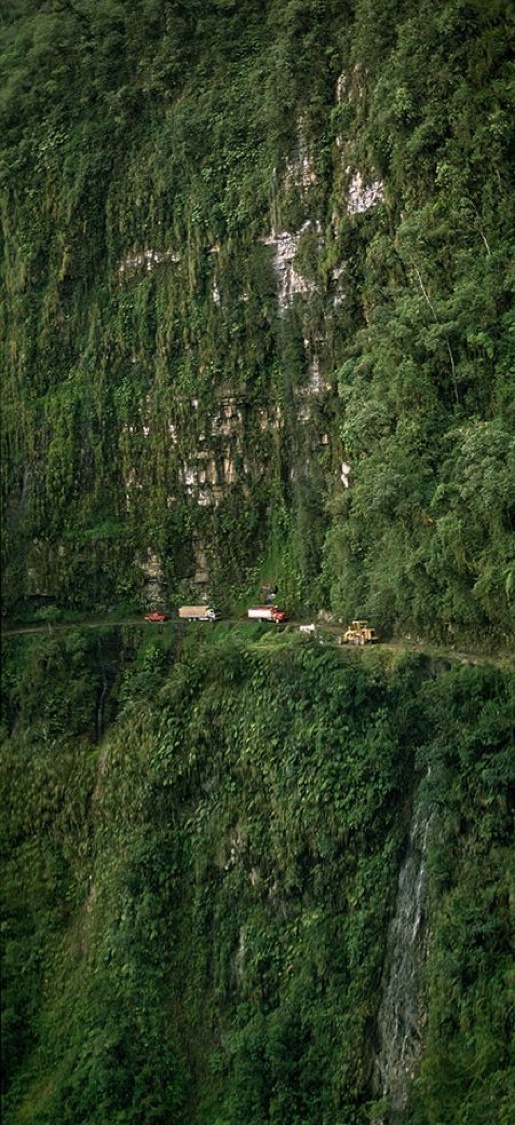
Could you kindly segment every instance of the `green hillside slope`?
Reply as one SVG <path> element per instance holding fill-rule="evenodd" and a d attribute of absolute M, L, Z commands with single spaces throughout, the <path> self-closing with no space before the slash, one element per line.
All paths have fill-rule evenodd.
<path fill-rule="evenodd" d="M 482 1125 L 508 1123 L 513 1091 L 509 1052 L 513 991 L 510 909 L 513 897 L 513 676 L 489 667 L 451 667 L 419 655 L 398 659 L 326 648 L 257 626 L 252 642 L 235 630 L 192 631 L 178 648 L 163 634 L 146 638 L 134 652 L 134 633 L 71 634 L 65 639 L 25 638 L 5 642 L 4 669 L 10 736 L 3 755 L 3 1039 L 6 1125 L 126 1122 L 329 1125 L 381 1121 L 387 1106 L 401 1105 L 403 1123 Z M 103 741 L 95 744 L 95 717 L 106 667 L 111 671 Z M 403 1012 L 400 1040 L 391 1018 Z"/>

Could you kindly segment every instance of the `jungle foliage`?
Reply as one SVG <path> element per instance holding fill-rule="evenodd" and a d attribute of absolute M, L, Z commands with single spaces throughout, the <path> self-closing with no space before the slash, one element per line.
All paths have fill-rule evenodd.
<path fill-rule="evenodd" d="M 90 609 L 144 596 L 144 567 L 149 555 L 160 558 L 164 595 L 172 601 L 193 592 L 199 571 L 207 570 L 210 596 L 226 606 L 270 574 L 281 583 L 290 609 L 325 608 L 345 617 L 368 613 L 382 632 L 415 628 L 421 635 L 488 638 L 506 644 L 513 615 L 514 452 L 513 421 L 513 6 L 506 0 L 349 1 L 299 0 L 180 2 L 176 0 L 15 0 L 0 21 L 0 166 L 3 245 L 3 597 L 10 613 L 30 594 L 52 593 L 62 605 Z M 272 239 L 284 231 L 295 237 L 294 268 L 302 283 L 285 303 Z M 379 184 L 373 207 L 359 192 Z M 341 463 L 351 468 L 345 489 Z"/>
<path fill-rule="evenodd" d="M 182 640 L 132 630 L 6 639 L 2 660 L 4 712 L 2 847 L 3 1118 L 5 1125 L 146 1122 L 240 1125 L 355 1125 L 376 1120 L 380 1107 L 374 1064 L 386 938 L 415 803 L 430 826 L 427 858 L 429 947 L 423 982 L 426 999 L 422 1064 L 403 1119 L 413 1125 L 498 1125 L 509 1120 L 512 1099 L 513 935 L 509 906 L 513 903 L 514 676 L 493 666 L 455 666 L 414 653 L 392 660 L 379 652 L 350 653 L 256 626 L 252 635 L 220 625 L 208 632 L 193 625 Z M 103 732 L 96 723 L 107 666 L 111 672 Z M 77 700 L 74 729 L 61 700 Z"/>
<path fill-rule="evenodd" d="M 3 1116 L 7 1124 L 364 1125 L 384 1113 L 376 1075 L 377 1033 L 387 933 L 415 804 L 427 818 L 428 940 L 421 1064 L 405 1112 L 406 1125 L 507 1125 L 513 1103 L 513 675 L 499 665 L 463 666 L 421 655 L 344 652 L 251 626 L 245 634 L 221 622 L 212 632 L 54 629 L 62 612 L 144 604 L 149 566 L 160 568 L 161 595 L 171 607 L 204 591 L 225 610 L 238 609 L 272 580 L 290 613 L 323 609 L 343 618 L 369 615 L 382 636 L 404 633 L 498 648 L 512 643 L 515 529 L 513 169 L 514 165 L 513 4 L 504 0 L 13 0 L 0 14 L 0 133 L 3 609 L 14 616 L 32 597 L 49 633 L 5 639 L 2 664 L 2 984 Z"/>

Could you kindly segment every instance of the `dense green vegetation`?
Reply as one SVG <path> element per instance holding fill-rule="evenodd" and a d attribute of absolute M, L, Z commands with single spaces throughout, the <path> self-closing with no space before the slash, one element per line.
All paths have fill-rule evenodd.
<path fill-rule="evenodd" d="M 179 645 L 172 634 L 82 633 L 6 640 L 3 660 L 6 740 L 3 758 L 3 881 L 4 1121 L 13 1123 L 173 1122 L 314 1125 L 373 1121 L 379 1104 L 373 1065 L 388 921 L 394 909 L 397 876 L 415 803 L 431 817 L 428 869 L 429 954 L 424 976 L 428 1010 L 421 1070 L 405 1119 L 418 1125 L 508 1123 L 512 1093 L 509 1049 L 513 994 L 510 907 L 513 903 L 513 677 L 495 668 L 437 664 L 418 654 L 390 663 L 381 652 L 349 653 L 255 627 L 254 640 L 218 625 L 211 633 L 194 627 Z M 95 740 L 98 702 L 106 666 L 112 668 L 103 739 Z"/>
<path fill-rule="evenodd" d="M 27 594 L 52 593 L 62 605 L 90 609 L 142 597 L 148 552 L 161 560 L 163 596 L 172 602 L 192 593 L 196 572 L 207 568 L 210 595 L 227 607 L 269 575 L 278 580 L 290 609 L 326 607 L 345 617 L 369 613 L 383 632 L 409 629 L 437 637 L 475 637 L 505 644 L 513 614 L 514 455 L 513 432 L 513 6 L 506 0 L 440 0 L 430 3 L 311 0 L 182 3 L 169 0 L 41 0 L 17 0 L 0 23 L 0 168 L 4 251 L 2 336 L 6 365 L 3 393 L 4 604 L 13 613 Z M 302 286 L 285 299 L 270 239 L 280 231 L 296 235 L 294 265 Z M 372 206 L 359 191 L 380 184 Z M 341 481 L 341 462 L 350 465 L 349 489 Z"/>
<path fill-rule="evenodd" d="M 2 422 L 2 611 L 11 618 L 36 613 L 47 632 L 5 638 L 2 656 L 2 1094 L 5 1125 L 265 1125 L 393 1125 L 390 1092 L 378 1080 L 383 986 L 389 963 L 388 932 L 415 814 L 425 826 L 424 948 L 419 956 L 419 1054 L 401 1115 L 407 1125 L 508 1125 L 513 1104 L 513 933 L 514 681 L 510 663 L 515 589 L 514 10 L 507 0 L 13 0 L 0 14 L 0 146 Z M 151 631 L 103 626 L 110 611 L 210 597 L 229 617 L 239 613 L 272 582 L 290 615 L 369 616 L 382 638 L 406 635 L 497 654 L 495 663 L 474 666 L 393 647 L 351 652 L 255 624 Z M 99 613 L 99 629 L 55 628 L 56 623 Z"/>

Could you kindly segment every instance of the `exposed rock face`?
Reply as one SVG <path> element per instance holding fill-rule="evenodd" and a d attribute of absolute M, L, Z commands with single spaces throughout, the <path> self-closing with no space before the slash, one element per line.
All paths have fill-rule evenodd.
<path fill-rule="evenodd" d="M 172 250 L 168 250 L 160 251 L 150 248 L 128 255 L 119 265 L 119 274 L 133 273 L 143 270 L 149 273 L 158 265 L 163 262 L 168 261 L 176 263 L 180 261 L 180 255 Z"/>
<path fill-rule="evenodd" d="M 367 186 L 362 177 L 360 172 L 356 171 L 351 174 L 348 190 L 347 201 L 347 210 L 349 214 L 356 214 L 363 213 L 376 206 L 384 200 L 384 186 L 381 180 L 374 181 Z M 353 171 L 349 168 L 346 170 L 350 173 Z"/>
<path fill-rule="evenodd" d="M 162 585 L 163 574 L 161 562 L 158 555 L 149 551 L 146 559 L 138 561 L 140 568 L 143 572 L 145 579 L 145 600 L 149 606 L 154 607 L 161 604 L 163 600 Z"/>
<path fill-rule="evenodd" d="M 378 1080 L 386 1109 L 383 1116 L 375 1120 L 374 1125 L 397 1125 L 403 1121 L 410 1083 L 416 1076 L 421 1053 L 426 1014 L 423 980 L 423 971 L 427 950 L 426 883 L 426 854 L 431 825 L 431 815 L 419 804 L 414 813 L 410 833 L 407 853 L 399 874 L 395 913 L 389 929 L 383 988 L 383 997 L 378 1020 L 380 1047 L 377 1059 Z"/>
<path fill-rule="evenodd" d="M 278 304 L 280 312 L 284 313 L 291 304 L 295 294 L 308 294 L 314 291 L 315 283 L 302 275 L 295 264 L 295 258 L 297 254 L 301 237 L 313 229 L 313 224 L 308 219 L 297 232 L 291 232 L 285 231 L 271 235 L 264 240 L 265 244 L 275 247 L 274 266 L 278 280 Z M 319 233 L 320 229 L 317 223 L 315 230 Z"/>

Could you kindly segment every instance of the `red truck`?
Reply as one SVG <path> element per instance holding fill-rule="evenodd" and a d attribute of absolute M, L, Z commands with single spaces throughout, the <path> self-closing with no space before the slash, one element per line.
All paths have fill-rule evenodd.
<path fill-rule="evenodd" d="M 272 621 L 276 623 L 281 623 L 287 621 L 288 619 L 286 612 L 273 605 L 262 606 L 252 607 L 248 609 L 247 614 L 248 618 L 268 621 Z"/>

